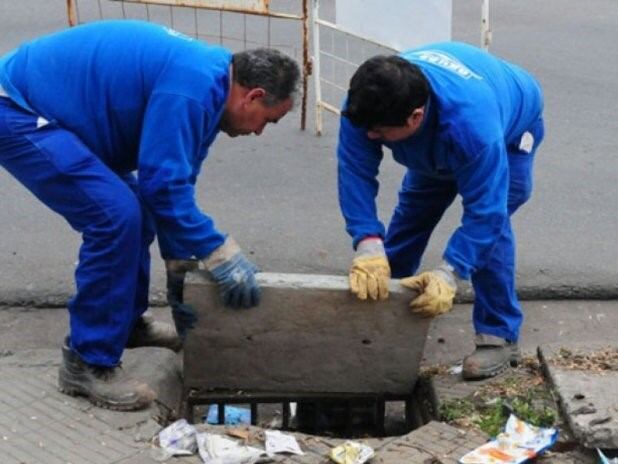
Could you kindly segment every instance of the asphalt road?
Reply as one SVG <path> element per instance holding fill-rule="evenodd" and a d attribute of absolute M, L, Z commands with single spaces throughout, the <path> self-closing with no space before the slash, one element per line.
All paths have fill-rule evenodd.
<path fill-rule="evenodd" d="M 513 219 L 518 240 L 518 281 L 523 293 L 536 298 L 546 296 L 618 296 L 618 249 L 615 245 L 618 226 L 615 203 L 618 192 L 618 145 L 615 139 L 618 127 L 614 106 L 618 98 L 618 49 L 615 45 L 618 22 L 618 6 L 614 0 L 596 0 L 584 3 L 573 0 L 521 1 L 496 0 L 492 1 L 493 52 L 532 71 L 543 84 L 546 100 L 546 139 L 538 154 L 534 198 Z M 220 229 L 233 235 L 263 270 L 278 272 L 345 273 L 352 253 L 337 206 L 335 154 L 337 119 L 327 116 L 324 136 L 315 137 L 310 116 L 308 131 L 300 132 L 298 111 L 259 136 L 233 140 L 222 134 L 211 149 L 198 184 L 198 200 L 203 209 L 214 217 Z M 5 172 L 0 169 L 0 260 L 1 266 L 0 303 L 11 304 L 27 301 L 42 304 L 62 302 L 73 290 L 73 274 L 80 238 L 62 219 L 51 213 Z M 28 38 L 66 27 L 65 0 L 0 1 L 0 52 L 5 52 Z M 479 44 L 480 1 L 454 2 L 453 38 Z M 379 208 L 382 219 L 388 221 L 403 170 L 389 160 L 382 165 Z M 461 210 L 453 205 L 432 238 L 423 265 L 429 267 L 438 262 L 447 238 L 457 225 Z M 154 246 L 154 297 L 161 297 L 162 267 Z"/>

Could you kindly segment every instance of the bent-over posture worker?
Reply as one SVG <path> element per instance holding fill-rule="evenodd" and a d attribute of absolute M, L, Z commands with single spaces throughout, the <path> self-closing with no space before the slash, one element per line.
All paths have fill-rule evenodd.
<path fill-rule="evenodd" d="M 59 376 L 60 389 L 67 393 L 86 396 L 95 404 L 125 411 L 145 407 L 156 397 L 152 389 L 123 372 L 118 364 L 125 348 L 154 345 L 179 350 L 181 341 L 173 327 L 142 317 L 148 306 L 150 262 L 149 247 L 156 236 L 168 270 L 176 276 L 190 259 L 201 260 L 218 285 L 225 304 L 234 307 L 250 307 L 259 304 L 260 290 L 255 278 L 256 267 L 248 261 L 234 240 L 217 230 L 212 219 L 197 207 L 194 188 L 200 167 L 220 129 L 232 137 L 262 132 L 267 123 L 277 122 L 291 109 L 299 78 L 298 64 L 276 50 L 258 49 L 234 54 L 222 47 L 208 45 L 165 27 L 138 21 L 103 21 L 69 29 L 28 42 L 0 59 L 0 164 L 45 204 L 68 221 L 83 237 L 76 274 L 76 295 L 69 301 L 70 334 L 65 340 Z M 182 314 L 174 319 L 183 326 Z"/>
<path fill-rule="evenodd" d="M 531 196 L 534 155 L 543 137 L 542 92 L 536 80 L 524 70 L 472 46 L 453 42 L 434 44 L 404 52 L 397 56 L 376 56 L 363 63 L 352 77 L 342 113 L 338 149 L 338 178 L 340 206 L 356 252 L 350 272 L 350 288 L 360 299 L 388 297 L 388 277 L 404 278 L 401 283 L 420 293 L 411 303 L 413 310 L 427 316 L 434 316 L 452 309 L 458 279 L 471 279 L 475 292 L 473 315 L 476 350 L 464 359 L 463 376 L 468 379 L 493 376 L 518 359 L 517 341 L 523 317 L 515 288 L 515 244 L 510 217 Z M 399 194 L 399 200 L 387 231 L 377 217 L 375 198 L 378 192 L 377 176 L 385 145 L 390 149 L 395 160 L 407 168 Z M 430 271 L 414 276 L 432 231 L 457 194 L 461 195 L 463 207 L 461 223 L 449 239 L 443 255 L 443 262 Z"/>

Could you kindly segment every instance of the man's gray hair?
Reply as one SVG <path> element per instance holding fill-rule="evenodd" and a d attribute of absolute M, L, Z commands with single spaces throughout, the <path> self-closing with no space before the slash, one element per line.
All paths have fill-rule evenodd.
<path fill-rule="evenodd" d="M 298 64 L 291 58 L 276 49 L 259 48 L 233 54 L 233 80 L 244 87 L 251 89 L 260 87 L 267 91 L 263 101 L 266 106 L 273 106 L 289 98 L 294 99 L 298 89 L 300 73 Z"/>

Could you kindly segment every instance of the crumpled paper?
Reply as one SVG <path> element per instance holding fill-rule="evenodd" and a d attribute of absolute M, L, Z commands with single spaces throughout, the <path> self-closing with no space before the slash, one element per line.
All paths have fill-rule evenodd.
<path fill-rule="evenodd" d="M 338 464 L 363 464 L 374 456 L 374 451 L 370 446 L 358 442 L 348 441 L 343 444 L 336 447 L 330 450 L 329 457 L 330 459 Z"/>
<path fill-rule="evenodd" d="M 283 433 L 277 430 L 265 430 L 265 445 L 266 453 L 270 456 L 276 453 L 290 453 L 298 455 L 304 455 L 304 452 L 300 448 L 296 439 L 293 435 Z"/>
<path fill-rule="evenodd" d="M 199 454 L 205 464 L 254 464 L 264 454 L 264 451 L 253 447 L 240 445 L 239 443 L 219 435 L 207 433 L 199 433 L 197 436 L 197 443 Z"/>
<path fill-rule="evenodd" d="M 533 426 L 511 415 L 506 423 L 504 431 L 493 440 L 468 453 L 458 461 L 462 464 L 521 464 L 537 456 L 554 444 L 558 435 L 558 430 L 554 428 L 541 428 Z"/>

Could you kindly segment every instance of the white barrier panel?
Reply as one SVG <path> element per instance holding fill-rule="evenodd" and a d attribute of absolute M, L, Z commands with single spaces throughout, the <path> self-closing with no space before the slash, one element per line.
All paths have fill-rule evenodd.
<path fill-rule="evenodd" d="M 386 2 L 382 0 L 336 0 L 336 23 L 341 29 L 356 35 L 373 41 L 395 50 L 403 50 L 431 42 L 446 41 L 451 40 L 452 10 L 452 0 L 390 0 Z"/>
<path fill-rule="evenodd" d="M 346 94 L 350 78 L 361 63 L 366 59 L 377 54 L 390 54 L 424 44 L 451 40 L 452 8 L 452 0 L 390 0 L 386 2 L 379 0 L 336 0 L 333 18 L 327 21 L 320 14 L 320 0 L 313 0 L 313 65 L 316 102 L 315 110 L 316 134 L 322 134 L 323 123 L 322 109 L 339 115 L 341 105 Z"/>

